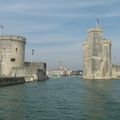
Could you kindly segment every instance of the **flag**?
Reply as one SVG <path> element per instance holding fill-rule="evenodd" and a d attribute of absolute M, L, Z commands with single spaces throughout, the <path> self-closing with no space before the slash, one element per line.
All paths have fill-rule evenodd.
<path fill-rule="evenodd" d="M 32 55 L 34 55 L 35 50 L 33 48 L 32 51 Z"/>
<path fill-rule="evenodd" d="M 2 25 L 0 25 L 0 28 L 3 29 L 4 29 L 4 26 Z"/>
<path fill-rule="evenodd" d="M 99 25 L 99 18 L 97 16 L 96 21 L 96 25 Z"/>

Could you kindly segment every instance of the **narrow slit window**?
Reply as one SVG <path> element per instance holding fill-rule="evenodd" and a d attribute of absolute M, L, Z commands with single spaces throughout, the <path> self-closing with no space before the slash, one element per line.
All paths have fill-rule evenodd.
<path fill-rule="evenodd" d="M 16 47 L 16 53 L 18 49 Z"/>

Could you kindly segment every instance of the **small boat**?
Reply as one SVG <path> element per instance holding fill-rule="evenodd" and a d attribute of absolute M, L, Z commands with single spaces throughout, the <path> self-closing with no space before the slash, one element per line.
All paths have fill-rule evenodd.
<path fill-rule="evenodd" d="M 47 77 L 51 78 L 60 78 L 60 74 L 52 74 Z"/>

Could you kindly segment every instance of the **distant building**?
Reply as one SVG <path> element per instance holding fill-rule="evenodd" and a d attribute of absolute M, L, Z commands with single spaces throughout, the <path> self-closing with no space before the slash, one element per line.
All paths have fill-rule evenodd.
<path fill-rule="evenodd" d="M 111 53 L 111 41 L 107 39 L 104 39 L 103 36 L 103 31 L 100 26 L 96 26 L 95 28 L 92 28 L 88 30 L 88 35 L 86 41 L 84 41 L 83 46 L 83 78 L 86 79 L 111 79 L 112 75 L 112 70 Z"/>
<path fill-rule="evenodd" d="M 56 78 L 57 77 L 58 78 L 62 76 L 71 76 L 72 74 L 72 70 L 66 69 L 68 68 L 61 68 L 63 69 L 58 68 L 60 69 L 56 69 L 48 70 L 47 72 L 47 76 L 50 77 L 55 77 Z"/>
<path fill-rule="evenodd" d="M 77 71 L 72 71 L 72 75 L 74 76 L 78 76 L 82 77 L 82 75 L 83 71 L 81 70 L 75 70 Z"/>

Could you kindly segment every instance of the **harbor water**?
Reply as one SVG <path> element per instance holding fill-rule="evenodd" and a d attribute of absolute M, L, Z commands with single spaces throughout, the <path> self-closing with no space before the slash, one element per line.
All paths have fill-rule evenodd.
<path fill-rule="evenodd" d="M 82 80 L 81 78 L 77 77 L 64 77 L 62 78 L 57 79 L 52 79 L 52 78 L 46 81 L 35 82 L 31 82 L 23 84 L 12 86 L 4 87 L 0 87 L 0 120 L 120 120 L 120 80 Z"/>

